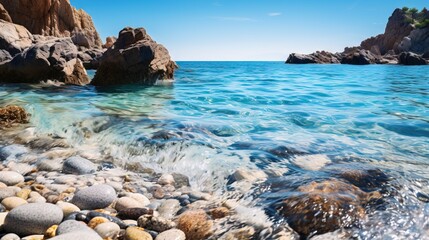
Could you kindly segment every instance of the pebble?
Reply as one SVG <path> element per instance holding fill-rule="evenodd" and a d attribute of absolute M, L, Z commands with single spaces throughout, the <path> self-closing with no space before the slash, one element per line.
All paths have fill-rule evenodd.
<path fill-rule="evenodd" d="M 21 145 L 14 144 L 12 145 L 6 146 L 2 148 L 0 148 L 0 160 L 4 161 L 5 160 L 13 160 L 18 158 L 23 155 L 28 153 L 29 152 L 27 148 Z"/>
<path fill-rule="evenodd" d="M 25 200 L 27 200 L 29 198 L 31 191 L 31 189 L 26 188 L 28 189 L 23 189 L 17 193 L 16 192 L 16 196 Z"/>
<path fill-rule="evenodd" d="M 26 204 L 15 208 L 7 214 L 3 227 L 5 231 L 14 233 L 25 236 L 33 234 L 43 234 L 47 229 L 53 225 L 59 224 L 63 218 L 63 212 L 59 207 L 52 204 L 42 203 L 34 203 L 30 204 Z"/>
<path fill-rule="evenodd" d="M 0 188 L 0 200 L 2 200 L 8 197 L 11 197 L 16 195 L 20 190 L 19 188 L 13 187 L 9 187 L 5 188 Z"/>
<path fill-rule="evenodd" d="M 57 236 L 53 238 L 50 238 L 50 240 L 75 240 L 79 239 L 84 240 L 88 239 L 95 240 L 103 240 L 97 233 L 91 230 L 92 231 L 77 231 L 71 232 Z"/>
<path fill-rule="evenodd" d="M 110 221 L 106 218 L 102 217 L 95 217 L 93 218 L 89 221 L 87 225 L 89 225 L 87 226 L 93 229 L 97 227 L 99 225 L 103 223 L 107 223 Z"/>
<path fill-rule="evenodd" d="M 213 221 L 209 220 L 208 215 L 202 210 L 195 211 L 190 211 L 186 212 L 179 217 L 177 225 L 177 228 L 181 230 L 185 233 L 187 239 L 193 239 L 197 240 L 201 239 L 205 239 L 212 234 Z"/>
<path fill-rule="evenodd" d="M 11 186 L 24 182 L 24 177 L 20 174 L 16 172 L 12 171 L 1 171 L 0 174 L 0 182 L 1 182 L 9 186 Z"/>
<path fill-rule="evenodd" d="M 73 174 L 80 175 L 93 173 L 97 170 L 97 166 L 92 162 L 88 160 L 78 156 L 74 156 L 76 157 L 71 157 L 67 159 L 64 163 L 63 168 L 63 172 Z"/>
<path fill-rule="evenodd" d="M 72 232 L 81 231 L 92 231 L 92 229 L 90 228 L 83 222 L 72 220 L 66 220 L 59 225 L 56 231 L 56 236 L 61 235 Z"/>
<path fill-rule="evenodd" d="M 145 216 L 141 216 L 137 221 L 139 227 L 146 228 L 159 232 L 163 232 L 165 231 L 176 227 L 176 224 L 170 220 L 161 217 L 157 217 L 148 215 L 143 215 Z"/>
<path fill-rule="evenodd" d="M 102 217 L 108 219 L 110 221 L 115 223 L 119 225 L 121 229 L 124 229 L 128 227 L 122 220 L 118 218 L 107 214 L 94 211 L 92 211 L 87 214 L 86 219 L 92 219 L 96 217 Z"/>
<path fill-rule="evenodd" d="M 152 189 L 152 193 L 154 198 L 160 199 L 164 198 L 165 194 L 164 190 L 160 187 L 158 186 L 154 186 Z"/>
<path fill-rule="evenodd" d="M 143 194 L 135 193 L 128 193 L 127 196 L 136 200 L 141 203 L 142 207 L 144 207 L 150 204 L 151 203 L 149 199 L 145 196 Z"/>
<path fill-rule="evenodd" d="M 13 233 L 10 233 L 5 235 L 1 238 L 0 239 L 1 240 L 20 240 L 21 238 L 17 235 Z"/>
<path fill-rule="evenodd" d="M 162 203 L 158 209 L 158 211 L 161 217 L 163 217 L 167 219 L 172 219 L 180 209 L 180 203 L 178 200 L 174 199 L 168 199 Z"/>
<path fill-rule="evenodd" d="M 263 171 L 259 170 L 253 170 L 241 169 L 237 169 L 232 176 L 232 178 L 236 181 L 246 181 L 254 183 L 252 182 L 262 181 L 266 179 L 267 177 L 267 176 Z"/>
<path fill-rule="evenodd" d="M 161 185 L 173 185 L 175 182 L 174 177 L 170 174 L 164 174 L 158 179 L 157 183 Z"/>
<path fill-rule="evenodd" d="M 21 239 L 24 240 L 42 240 L 44 239 L 44 235 L 38 234 L 40 235 L 33 235 L 27 236 Z"/>
<path fill-rule="evenodd" d="M 317 154 L 313 155 L 307 155 L 297 156 L 291 160 L 296 165 L 306 170 L 314 171 L 318 171 L 326 165 L 330 163 L 331 163 L 331 161 L 328 156 L 327 156 L 323 154 Z"/>
<path fill-rule="evenodd" d="M 37 164 L 37 169 L 40 171 L 54 172 L 55 171 L 61 171 L 63 167 L 63 163 L 62 163 L 61 159 L 51 159 L 53 160 L 45 159 L 41 159 Z"/>
<path fill-rule="evenodd" d="M 117 217 L 121 218 L 122 219 L 133 220 L 137 220 L 140 216 L 145 215 L 153 215 L 153 210 L 148 208 L 129 208 L 118 212 Z"/>
<path fill-rule="evenodd" d="M 186 187 L 190 186 L 190 182 L 188 176 L 178 173 L 173 173 L 172 175 L 174 178 L 175 182 L 174 186 L 177 188 Z"/>
<path fill-rule="evenodd" d="M 144 230 L 143 228 L 135 227 L 128 227 L 125 232 L 125 240 L 151 240 L 153 239 L 151 235 Z"/>
<path fill-rule="evenodd" d="M 178 229 L 171 229 L 166 231 L 165 231 L 161 233 L 157 236 L 155 240 L 186 240 L 186 236 L 184 232 Z"/>
<path fill-rule="evenodd" d="M 118 211 L 122 211 L 129 208 L 141 208 L 145 206 L 136 200 L 132 198 L 128 197 L 122 197 L 118 199 L 115 204 L 115 209 Z"/>
<path fill-rule="evenodd" d="M 7 166 L 11 171 L 14 171 L 19 173 L 20 174 L 25 175 L 33 171 L 34 169 L 33 167 L 25 163 L 23 163 L 9 162 Z"/>
<path fill-rule="evenodd" d="M 115 189 L 108 185 L 103 184 L 101 185 L 97 185 L 80 190 L 75 194 L 71 202 L 81 209 L 90 210 L 97 209 L 101 209 L 106 207 L 110 205 L 116 198 L 116 194 Z"/>
<path fill-rule="evenodd" d="M 17 197 L 10 197 L 3 199 L 1 203 L 7 210 L 11 210 L 19 206 L 27 204 L 27 201 L 21 198 Z"/>
<path fill-rule="evenodd" d="M 69 216 L 71 213 L 75 212 L 79 212 L 80 210 L 77 206 L 71 203 L 59 201 L 55 204 L 62 209 L 64 216 L 65 217 Z"/>
<path fill-rule="evenodd" d="M 56 231 L 58 227 L 58 225 L 54 225 L 52 226 L 46 230 L 45 234 L 44 235 L 45 239 L 48 239 L 56 236 Z"/>
<path fill-rule="evenodd" d="M 103 223 L 96 226 L 94 230 L 104 239 L 108 238 L 111 239 L 116 239 L 119 234 L 120 230 L 120 228 L 117 224 L 110 222 L 105 222 L 107 223 Z"/>

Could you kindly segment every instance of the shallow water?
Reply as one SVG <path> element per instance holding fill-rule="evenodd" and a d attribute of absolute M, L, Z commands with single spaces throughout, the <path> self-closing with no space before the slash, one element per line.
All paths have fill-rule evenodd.
<path fill-rule="evenodd" d="M 106 88 L 41 85 L 0 85 L 0 105 L 15 104 L 24 106 L 31 114 L 31 123 L 38 133 L 46 133 L 66 138 L 77 148 L 83 151 L 100 153 L 123 165 L 131 161 L 138 161 L 158 171 L 177 172 L 190 176 L 194 187 L 220 194 L 226 191 L 228 176 L 238 168 L 261 169 L 267 172 L 274 170 L 283 174 L 279 179 L 288 185 L 326 178 L 326 168 L 341 164 L 372 166 L 382 169 L 395 179 L 391 185 L 399 194 L 388 199 L 387 209 L 371 211 L 367 222 L 356 232 L 362 239 L 389 239 L 424 238 L 429 228 L 429 205 L 417 199 L 417 193 L 429 193 L 429 76 L 427 67 L 318 65 L 286 65 L 280 62 L 180 62 L 175 84 L 146 87 L 136 85 Z M 262 208 L 282 198 L 286 188 L 281 190 L 269 187 L 261 189 L 255 186 L 256 195 L 252 193 L 242 197 L 250 205 Z M 296 161 L 295 156 L 317 155 L 329 160 L 328 166 L 321 165 L 320 169 L 309 170 Z M 277 216 L 271 216 L 275 222 Z"/>

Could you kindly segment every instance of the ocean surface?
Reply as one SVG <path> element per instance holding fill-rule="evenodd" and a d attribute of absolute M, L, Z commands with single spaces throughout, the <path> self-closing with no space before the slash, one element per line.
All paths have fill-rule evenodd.
<path fill-rule="evenodd" d="M 270 204 L 283 198 L 288 185 L 326 178 L 326 168 L 338 166 L 374 167 L 380 169 L 392 178 L 390 186 L 396 193 L 387 197 L 383 209 L 368 209 L 368 220 L 355 232 L 361 239 L 424 239 L 429 231 L 429 69 L 424 66 L 409 67 L 380 65 L 362 66 L 336 65 L 286 65 L 281 62 L 178 62 L 179 67 L 174 84 L 164 83 L 150 87 L 135 85 L 108 87 L 95 87 L 57 86 L 53 84 L 21 85 L 0 85 L 0 105 L 13 104 L 24 106 L 31 114 L 31 124 L 36 132 L 66 138 L 77 148 L 89 152 L 100 152 L 111 157 L 115 163 L 121 166 L 131 162 L 139 162 L 160 172 L 179 172 L 189 176 L 194 187 L 201 190 L 212 192 L 221 196 L 232 190 L 228 185 L 229 176 L 237 169 L 264 170 L 284 182 L 284 188 L 280 190 L 268 187 L 252 186 L 248 193 L 239 197 L 250 206 L 270 212 Z M 307 156 L 312 156 L 319 168 L 301 161 Z M 272 218 L 275 222 L 280 218 L 273 213 Z"/>

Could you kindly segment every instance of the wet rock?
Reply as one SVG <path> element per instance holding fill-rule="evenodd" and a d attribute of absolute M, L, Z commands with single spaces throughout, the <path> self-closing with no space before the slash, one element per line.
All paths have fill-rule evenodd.
<path fill-rule="evenodd" d="M 143 228 L 135 227 L 130 227 L 126 229 L 124 239 L 127 240 L 151 240 L 153 239 L 151 235 L 144 230 Z"/>
<path fill-rule="evenodd" d="M 192 211 L 186 212 L 179 217 L 177 225 L 177 228 L 181 230 L 185 233 L 187 239 L 191 239 L 200 240 L 205 239 L 211 235 L 212 233 L 213 222 L 209 219 L 207 214 L 201 210 L 196 211 Z"/>
<path fill-rule="evenodd" d="M 56 231 L 56 235 L 62 235 L 67 233 L 79 231 L 79 232 L 86 231 L 92 231 L 92 229 L 88 227 L 87 226 L 84 222 L 72 220 L 67 220 L 59 224 L 59 225 Z"/>
<path fill-rule="evenodd" d="M 131 208 L 142 208 L 146 206 L 142 204 L 136 200 L 130 197 L 121 197 L 123 198 L 119 198 L 115 203 L 115 209 L 118 211 L 122 211 Z"/>
<path fill-rule="evenodd" d="M 157 209 L 161 217 L 168 219 L 172 219 L 180 209 L 180 203 L 178 200 L 174 199 L 168 199 L 163 202 L 158 209 Z"/>
<path fill-rule="evenodd" d="M 75 156 L 77 157 L 71 157 L 67 159 L 64 163 L 63 167 L 63 171 L 66 173 L 80 175 L 93 173 L 97 170 L 97 166 L 95 164 L 88 160 L 81 157 Z"/>
<path fill-rule="evenodd" d="M 178 173 L 172 173 L 172 175 L 175 181 L 174 186 L 177 188 L 186 187 L 190 186 L 190 184 L 189 177 L 185 175 Z"/>
<path fill-rule="evenodd" d="M 9 197 L 2 200 L 1 203 L 6 209 L 10 211 L 11 210 L 19 206 L 27 204 L 27 201 L 21 198 L 17 197 Z"/>
<path fill-rule="evenodd" d="M 145 228 L 159 232 L 163 232 L 170 229 L 174 228 L 176 225 L 175 223 L 171 221 L 161 217 L 157 217 L 150 215 L 144 215 L 139 218 L 137 222 L 139 227 Z"/>
<path fill-rule="evenodd" d="M 239 229 L 228 231 L 228 232 L 224 238 L 221 239 L 228 240 L 238 240 L 253 239 L 254 236 L 256 231 L 255 230 L 253 227 L 244 227 Z M 278 239 L 277 237 L 276 239 Z"/>
<path fill-rule="evenodd" d="M 0 240 L 20 240 L 21 238 L 17 235 L 13 233 L 11 233 L 9 234 L 4 235 L 1 239 L 0 237 Z"/>
<path fill-rule="evenodd" d="M 176 229 L 172 229 L 168 230 L 159 234 L 155 239 L 156 240 L 186 240 L 186 236 L 184 232 L 180 230 Z"/>
<path fill-rule="evenodd" d="M 16 172 L 12 171 L 0 171 L 0 182 L 1 182 L 9 186 L 11 186 L 24 182 L 24 177 L 20 174 Z"/>
<path fill-rule="evenodd" d="M 214 219 L 220 219 L 226 217 L 230 212 L 228 208 L 224 207 L 220 207 L 213 209 L 209 211 L 210 216 Z"/>
<path fill-rule="evenodd" d="M 37 164 L 37 169 L 40 171 L 48 171 L 46 172 L 61 171 L 63 167 L 63 165 L 62 160 L 57 158 L 58 159 L 51 159 L 53 160 L 45 159 L 41 159 Z"/>
<path fill-rule="evenodd" d="M 163 185 L 174 185 L 175 181 L 174 177 L 170 174 L 163 174 L 158 180 L 158 184 Z"/>
<path fill-rule="evenodd" d="M 326 165 L 332 162 L 331 161 L 326 155 L 320 154 L 316 154 L 318 155 L 307 155 L 297 156 L 291 160 L 296 165 L 306 170 L 314 171 L 318 171 Z"/>
<path fill-rule="evenodd" d="M 365 193 L 357 187 L 337 180 L 327 180 L 321 183 L 315 182 L 302 186 L 298 188 L 299 194 L 290 197 L 284 200 L 280 209 L 280 213 L 284 216 L 289 224 L 295 231 L 304 236 L 327 233 L 343 227 L 351 227 L 359 221 L 364 218 L 365 214 L 364 205 L 373 199 L 381 198 L 381 194 L 377 192 Z"/>
<path fill-rule="evenodd" d="M 22 175 L 26 175 L 31 172 L 35 170 L 33 167 L 28 164 L 24 163 L 9 162 L 7 165 L 7 166 L 10 170 L 18 173 Z"/>
<path fill-rule="evenodd" d="M 266 180 L 267 176 L 263 171 L 257 170 L 238 169 L 232 176 L 232 180 L 235 181 L 247 181 L 252 183 L 254 182 Z"/>
<path fill-rule="evenodd" d="M 141 83 L 149 85 L 153 85 L 158 80 L 169 79 L 173 79 L 173 75 L 177 65 L 171 59 L 167 49 L 154 41 L 150 37 L 143 28 L 137 28 L 135 29 L 127 27 L 120 31 L 119 36 L 117 40 L 112 47 L 108 49 L 100 60 L 100 65 L 92 82 L 93 85 L 113 85 L 118 84 Z"/>
<path fill-rule="evenodd" d="M 111 186 L 102 184 L 103 185 L 97 185 L 80 190 L 75 194 L 71 202 L 81 209 L 90 210 L 97 209 L 101 209 L 106 207 L 110 205 L 116 198 L 116 192 Z"/>
<path fill-rule="evenodd" d="M 24 108 L 18 106 L 10 105 L 11 106 L 7 106 L 0 108 L 0 127 L 9 127 L 13 124 L 23 124 L 28 123 L 29 117 L 28 113 L 26 112 Z"/>
<path fill-rule="evenodd" d="M 15 233 L 21 236 L 25 236 L 33 234 L 43 234 L 47 229 L 53 225 L 59 224 L 63 218 L 63 214 L 60 208 L 52 204 L 42 203 L 33 203 L 20 206 L 13 209 L 6 217 L 5 222 L 3 226 L 5 231 Z"/>
<path fill-rule="evenodd" d="M 389 176 L 379 169 L 358 168 L 360 166 L 350 166 L 344 165 L 346 166 L 338 165 L 340 166 L 335 166 L 329 170 L 339 177 L 346 180 L 352 184 L 366 191 L 371 191 L 375 189 L 380 188 L 390 180 Z"/>
<path fill-rule="evenodd" d="M 117 218 L 118 217 L 122 219 L 126 219 L 137 220 L 140 216 L 147 215 L 153 215 L 153 209 L 145 208 L 129 208 L 118 212 Z"/>
<path fill-rule="evenodd" d="M 106 238 L 112 239 L 116 239 L 119 234 L 120 230 L 120 228 L 117 224 L 109 222 L 105 223 L 103 223 L 96 226 L 94 229 L 103 239 L 108 239 Z"/>
<path fill-rule="evenodd" d="M 428 64 L 426 60 L 420 55 L 410 52 L 404 52 L 399 55 L 399 59 L 398 64 L 405 65 L 426 65 Z"/>

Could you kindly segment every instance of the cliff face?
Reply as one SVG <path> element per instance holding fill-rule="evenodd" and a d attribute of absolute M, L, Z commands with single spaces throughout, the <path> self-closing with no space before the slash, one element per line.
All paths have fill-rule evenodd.
<path fill-rule="evenodd" d="M 89 48 L 101 48 L 102 42 L 97 32 L 90 16 L 82 10 L 78 10 L 71 6 L 69 0 L 0 0 L 0 17 L 7 21 L 9 19 L 5 19 L 8 15 L 13 23 L 21 25 L 27 28 L 32 33 L 46 36 L 63 37 L 72 37 L 73 42 L 78 46 Z"/>

